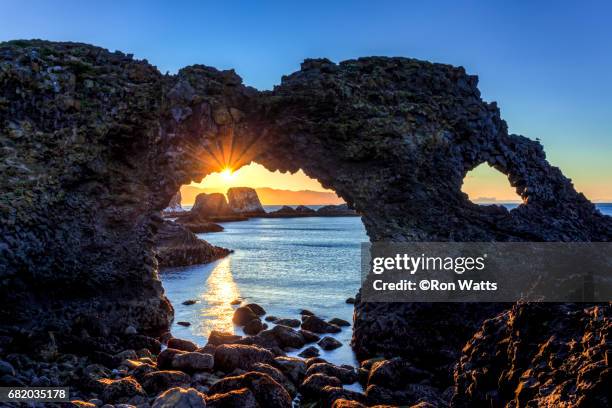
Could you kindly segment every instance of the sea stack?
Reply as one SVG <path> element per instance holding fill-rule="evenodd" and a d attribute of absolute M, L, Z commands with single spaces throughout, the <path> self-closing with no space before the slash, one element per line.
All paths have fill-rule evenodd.
<path fill-rule="evenodd" d="M 203 217 L 212 217 L 233 215 L 234 211 L 229 206 L 224 195 L 220 193 L 214 193 L 210 194 L 202 193 L 196 196 L 195 202 L 191 212 Z"/>
<path fill-rule="evenodd" d="M 255 189 L 247 187 L 232 187 L 227 192 L 229 206 L 235 213 L 248 216 L 255 216 L 265 214 L 265 211 L 262 206 L 256 191 Z"/>

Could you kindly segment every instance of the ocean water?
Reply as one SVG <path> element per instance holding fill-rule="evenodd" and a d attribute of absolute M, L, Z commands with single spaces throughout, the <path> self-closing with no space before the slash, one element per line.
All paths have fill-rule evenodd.
<path fill-rule="evenodd" d="M 354 297 L 360 285 L 360 244 L 369 240 L 359 217 L 305 217 L 301 218 L 254 218 L 247 221 L 222 223 L 225 230 L 219 233 L 197 234 L 202 238 L 215 245 L 233 249 L 234 253 L 223 259 L 209 264 L 165 269 L 160 274 L 167 295 L 175 309 L 175 321 L 171 329 L 174 336 L 189 339 L 202 345 L 206 343 L 210 331 L 214 329 L 243 334 L 242 329 L 232 324 L 231 320 L 235 306 L 230 305 L 231 301 L 238 298 L 261 305 L 269 315 L 285 318 L 300 318 L 299 311 L 306 308 L 325 320 L 336 317 L 352 322 L 353 306 L 345 302 L 348 297 Z M 356 364 L 350 345 L 352 327 L 346 327 L 339 333 L 330 335 L 343 343 L 343 347 L 327 352 L 321 350 L 321 357 L 337 364 Z M 181 303 L 188 299 L 197 299 L 197 304 L 186 306 Z M 192 324 L 188 327 L 177 325 L 177 321 L 187 321 Z M 277 207 L 267 207 L 268 212 Z M 297 350 L 288 355 L 299 354 Z"/>
<path fill-rule="evenodd" d="M 308 217 L 304 218 L 251 219 L 247 221 L 223 223 L 225 232 L 197 235 L 213 244 L 233 249 L 234 253 L 223 259 L 209 264 L 165 269 L 160 274 L 168 297 L 175 308 L 175 321 L 172 328 L 173 336 L 192 340 L 204 346 L 211 330 L 216 329 L 242 334 L 242 329 L 233 325 L 231 320 L 235 307 L 229 303 L 236 298 L 260 304 L 271 315 L 283 318 L 300 318 L 299 311 L 305 308 L 326 319 L 337 317 L 352 322 L 353 306 L 345 303 L 346 298 L 355 296 L 360 284 L 360 243 L 369 240 L 359 217 Z M 329 352 L 321 351 L 321 357 L 337 364 L 356 364 L 350 345 L 351 327 L 347 327 L 337 334 L 331 335 L 342 342 L 344 346 Z M 603 214 L 612 215 L 612 204 L 597 204 Z M 186 299 L 195 299 L 199 302 L 189 306 L 181 305 Z M 192 323 L 189 327 L 177 325 L 180 320 Z M 279 208 L 270 206 L 265 209 L 269 211 Z M 288 354 L 297 355 L 298 350 Z M 511 208 L 517 205 L 507 205 Z"/>

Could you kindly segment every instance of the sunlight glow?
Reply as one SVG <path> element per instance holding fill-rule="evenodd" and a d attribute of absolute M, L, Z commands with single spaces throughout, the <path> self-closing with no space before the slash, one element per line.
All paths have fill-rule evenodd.
<path fill-rule="evenodd" d="M 212 330 L 219 330 L 229 332 L 234 332 L 234 327 L 232 320 L 234 309 L 230 304 L 232 300 L 239 298 L 240 294 L 237 286 L 233 278 L 231 267 L 231 257 L 227 257 L 219 262 L 209 276 L 206 283 L 207 291 L 202 296 L 203 301 L 210 306 L 203 309 L 201 313 L 202 318 L 200 322 L 206 322 L 199 328 L 201 336 L 208 336 Z"/>
<path fill-rule="evenodd" d="M 236 176 L 232 169 L 228 167 L 227 167 L 223 169 L 220 174 L 223 180 L 228 181 L 232 181 Z"/>

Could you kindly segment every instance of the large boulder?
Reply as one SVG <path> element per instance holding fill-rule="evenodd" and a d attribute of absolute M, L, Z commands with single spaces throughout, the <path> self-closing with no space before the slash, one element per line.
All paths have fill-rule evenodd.
<path fill-rule="evenodd" d="M 228 204 L 232 211 L 238 214 L 249 216 L 255 216 L 265 214 L 265 212 L 255 189 L 247 187 L 233 187 L 227 190 Z"/>
<path fill-rule="evenodd" d="M 275 381 L 267 374 L 256 372 L 249 372 L 240 376 L 226 377 L 218 381 L 210 387 L 209 394 L 212 395 L 219 393 L 223 394 L 235 390 L 239 390 L 243 388 L 248 388 L 253 394 L 259 406 L 264 407 L 292 408 L 292 400 L 289 394 L 279 383 Z"/>
<path fill-rule="evenodd" d="M 220 193 L 213 193 L 209 194 L 201 193 L 196 196 L 194 204 L 190 212 L 206 218 L 211 218 L 221 216 L 228 216 L 236 214 L 229 205 L 224 195 Z"/>
<path fill-rule="evenodd" d="M 229 373 L 238 368 L 245 370 L 249 370 L 254 363 L 271 363 L 274 357 L 272 353 L 266 349 L 255 346 L 238 344 L 222 344 L 217 347 L 214 356 L 215 369 L 228 373 Z"/>
<path fill-rule="evenodd" d="M 174 387 L 164 392 L 157 397 L 153 403 L 152 408 L 205 408 L 207 407 L 205 395 L 193 388 L 188 388 Z"/>

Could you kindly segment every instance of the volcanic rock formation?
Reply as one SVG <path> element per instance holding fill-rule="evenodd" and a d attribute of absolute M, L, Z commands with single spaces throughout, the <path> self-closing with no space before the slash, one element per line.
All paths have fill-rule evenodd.
<path fill-rule="evenodd" d="M 228 189 L 227 194 L 229 207 L 236 213 L 249 216 L 255 216 L 265 214 L 265 211 L 262 206 L 256 191 L 252 188 L 246 187 L 235 187 Z"/>
<path fill-rule="evenodd" d="M 608 241 L 612 236 L 612 218 L 601 215 L 558 169 L 548 164 L 541 144 L 520 135 L 509 135 L 495 103 L 482 102 L 475 78 L 461 68 L 404 58 L 371 57 L 335 63 L 325 59 L 306 60 L 297 73 L 283 77 L 280 85 L 265 93 L 245 86 L 235 73 L 198 65 L 183 68 L 175 75 L 162 75 L 147 62 L 134 60 L 131 56 L 83 44 L 36 41 L 17 41 L 0 44 L 0 167 L 2 196 L 0 206 L 0 295 L 4 301 L 0 324 L 34 334 L 75 327 L 77 321 L 94 320 L 107 332 L 123 332 L 128 325 L 148 332 L 165 331 L 173 315 L 158 278 L 152 237 L 162 224 L 160 213 L 181 186 L 223 168 L 228 159 L 234 170 L 254 160 L 271 170 L 296 171 L 300 169 L 334 191 L 362 216 L 370 240 L 414 241 Z M 375 355 L 404 356 L 419 369 L 433 371 L 439 390 L 451 382 L 448 369 L 457 361 L 462 348 L 485 319 L 490 318 L 504 306 L 363 303 L 356 299 L 353 346 L 361 359 Z M 466 173 L 485 161 L 506 175 L 524 203 L 514 210 L 474 205 L 460 189 Z M 476 398 L 495 378 L 485 379 L 462 399 Z M 468 322 L 462 331 L 449 333 L 464 318 Z M 462 367 L 457 380 L 465 382 L 469 367 Z M 567 306 L 578 320 L 581 306 Z M 510 364 L 510 356 L 494 364 Z"/>

